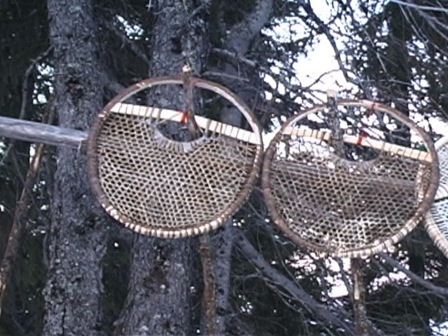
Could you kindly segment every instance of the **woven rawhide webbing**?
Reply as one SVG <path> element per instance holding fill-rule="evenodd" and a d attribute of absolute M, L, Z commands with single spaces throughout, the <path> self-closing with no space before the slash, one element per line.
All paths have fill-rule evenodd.
<path fill-rule="evenodd" d="M 433 240 L 436 246 L 441 250 L 444 255 L 448 258 L 448 137 L 444 137 L 437 141 L 435 145 L 438 154 L 440 171 L 440 177 L 439 184 L 435 198 L 430 210 L 426 216 L 425 223 L 425 227 L 429 235 Z"/>
<path fill-rule="evenodd" d="M 322 255 L 330 255 L 338 257 L 356 257 L 367 256 L 389 248 L 415 227 L 429 208 L 436 191 L 438 180 L 438 158 L 432 142 L 428 135 L 408 118 L 396 110 L 381 104 L 363 100 L 359 101 L 340 101 L 331 105 L 320 105 L 293 116 L 283 125 L 270 144 L 265 154 L 262 179 L 264 196 L 271 215 L 277 225 L 294 241 Z"/>
<path fill-rule="evenodd" d="M 262 148 L 261 130 L 252 112 L 239 98 L 227 89 L 215 83 L 191 77 L 197 102 L 195 109 L 195 122 L 199 128 L 199 137 L 182 140 L 182 134 L 188 135 L 182 103 L 173 103 L 185 92 L 181 78 L 164 77 L 145 80 L 125 90 L 111 101 L 99 115 L 91 130 L 88 143 L 89 175 L 93 191 L 106 211 L 114 218 L 129 228 L 143 234 L 165 238 L 175 238 L 201 234 L 217 228 L 221 225 L 240 208 L 247 198 L 255 181 L 261 164 Z M 238 120 L 246 120 L 247 127 L 243 128 L 219 121 L 223 110 L 229 111 L 229 106 L 240 115 Z M 198 116 L 209 111 L 214 117 Z M 147 106 L 142 101 L 151 103 Z"/>

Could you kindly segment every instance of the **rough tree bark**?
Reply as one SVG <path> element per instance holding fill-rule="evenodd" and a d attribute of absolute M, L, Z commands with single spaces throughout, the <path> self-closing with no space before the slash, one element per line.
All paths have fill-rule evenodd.
<path fill-rule="evenodd" d="M 231 225 L 233 220 L 229 220 L 224 229 L 218 233 L 214 233 L 211 240 L 214 252 L 214 266 L 216 286 L 216 302 L 218 321 L 217 320 L 219 334 L 226 335 L 229 329 L 235 329 L 235 325 L 231 326 L 230 318 L 232 314 L 229 303 L 230 285 L 231 261 L 232 250 L 234 244 Z M 272 13 L 272 0 L 261 0 L 251 13 L 241 22 L 234 26 L 224 42 L 223 48 L 237 54 L 238 56 L 243 57 L 250 51 L 250 47 L 262 29 L 268 22 Z M 242 114 L 235 107 L 225 107 L 222 112 L 221 119 L 224 123 L 242 127 Z M 254 101 L 256 93 L 249 91 L 240 90 L 236 84 L 229 81 L 226 85 L 231 89 L 238 93 L 246 102 Z M 236 78 L 240 75 L 238 72 L 239 67 L 234 60 L 228 60 L 222 69 L 217 69 Z M 245 333 L 249 332 L 246 328 Z M 254 75 L 258 77 L 259 73 Z"/>
<path fill-rule="evenodd" d="M 104 254 L 106 237 L 108 229 L 98 218 L 107 218 L 93 200 L 86 175 L 86 156 L 75 149 L 60 147 L 57 152 L 57 167 L 51 206 L 51 223 L 47 231 L 48 253 L 48 277 L 44 292 L 46 313 L 43 334 L 54 336 L 104 335 L 101 330 L 100 299 L 102 291 L 100 262 Z M 97 28 L 94 21 L 92 4 L 90 0 L 48 0 L 51 43 L 54 49 L 55 79 L 54 94 L 54 108 L 61 126 L 85 130 L 90 127 L 93 116 L 100 111 L 103 104 L 103 98 L 100 68 Z"/>
<path fill-rule="evenodd" d="M 116 324 L 115 335 L 191 335 L 195 333 L 192 329 L 192 318 L 190 302 L 190 288 L 192 281 L 192 273 L 200 270 L 194 270 L 192 266 L 194 239 L 164 240 L 147 237 L 135 234 L 133 243 L 128 296 L 120 317 Z M 153 28 L 153 38 L 151 46 L 150 77 L 181 74 L 182 67 L 187 63 L 191 65 L 194 72 L 198 72 L 202 65 L 202 58 L 204 50 L 205 23 L 197 15 L 199 11 L 195 12 L 194 1 L 168 0 L 161 0 L 153 3 L 153 9 L 156 14 L 156 21 Z M 162 97 L 168 100 L 179 100 L 181 97 Z"/>
<path fill-rule="evenodd" d="M 45 292 L 47 307 L 45 334 L 79 334 L 102 335 L 100 310 L 101 284 L 101 260 L 104 255 L 107 229 L 98 225 L 96 217 L 105 215 L 100 210 L 91 208 L 92 202 L 85 174 L 85 159 L 82 155 L 69 149 L 60 149 L 58 153 L 58 167 L 54 194 L 53 219 L 49 234 L 49 277 Z M 193 239 L 171 241 L 154 239 L 135 234 L 133 242 L 128 296 L 115 329 L 116 335 L 187 335 L 192 333 L 191 310 L 189 295 L 192 278 Z M 49 0 L 48 6 L 50 15 L 52 41 L 55 51 L 57 79 L 55 105 L 61 126 L 86 130 L 91 123 L 92 115 L 102 107 L 102 93 L 94 91 L 102 86 L 99 61 L 96 55 L 100 54 L 96 38 L 96 28 L 92 15 L 91 4 L 86 0 L 76 4 L 70 2 Z M 207 45 L 205 23 L 198 15 L 201 11 L 194 1 L 165 0 L 152 4 L 157 17 L 153 30 L 150 76 L 172 75 L 180 72 L 185 63 L 190 63 L 197 74 L 201 70 Z M 252 15 L 234 27 L 224 46 L 242 56 L 248 52 L 251 43 L 268 19 L 273 1 L 259 1 Z M 218 282 L 217 291 L 217 304 L 220 312 L 228 313 L 228 303 L 232 239 L 225 230 L 212 239 L 215 248 L 215 269 Z M 224 111 L 223 121 L 238 125 L 242 121 L 233 111 Z M 234 64 L 224 67 L 227 73 L 239 75 Z M 224 319 L 220 319 L 219 332 L 224 334 L 226 329 Z M 200 6 L 205 11 L 210 2 L 204 1 Z"/>

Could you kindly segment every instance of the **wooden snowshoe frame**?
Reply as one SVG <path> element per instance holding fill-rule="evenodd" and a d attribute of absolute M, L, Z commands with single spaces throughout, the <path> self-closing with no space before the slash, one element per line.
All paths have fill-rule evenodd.
<path fill-rule="evenodd" d="M 427 214 L 425 220 L 425 227 L 429 235 L 433 240 L 435 244 L 448 259 L 448 137 L 444 137 L 436 142 L 435 146 L 438 153 L 440 172 L 440 178 L 437 192 L 430 210 Z"/>
<path fill-rule="evenodd" d="M 361 257 L 377 253 L 399 241 L 416 226 L 429 208 L 436 192 L 439 175 L 437 154 L 429 136 L 408 118 L 393 108 L 366 100 L 358 101 L 345 100 L 336 103 L 335 111 L 330 111 L 329 105 L 319 105 L 291 117 L 280 129 L 267 149 L 264 160 L 262 178 L 263 191 L 268 208 L 275 223 L 294 241 L 321 254 L 339 257 Z M 340 126 L 336 137 L 329 121 L 334 113 Z M 407 140 L 401 139 L 397 140 L 397 132 L 405 130 Z M 316 123 L 327 126 L 314 129 Z"/>
<path fill-rule="evenodd" d="M 143 234 L 165 238 L 175 238 L 202 234 L 219 227 L 237 211 L 247 199 L 256 180 L 262 160 L 262 144 L 261 129 L 254 115 L 241 99 L 224 87 L 213 82 L 197 78 L 191 78 L 195 90 L 203 90 L 224 100 L 239 111 L 249 126 L 245 129 L 196 115 L 195 120 L 201 132 L 201 136 L 191 141 L 180 141 L 171 139 L 164 134 L 162 129 L 169 123 L 171 128 L 178 127 L 181 133 L 186 113 L 163 106 L 147 106 L 134 104 L 135 98 L 148 88 L 156 92 L 159 88 L 169 86 L 176 90 L 182 87 L 182 79 L 175 77 L 162 77 L 144 80 L 126 89 L 107 104 L 94 123 L 88 139 L 88 168 L 90 181 L 95 195 L 108 214 L 129 228 Z"/>

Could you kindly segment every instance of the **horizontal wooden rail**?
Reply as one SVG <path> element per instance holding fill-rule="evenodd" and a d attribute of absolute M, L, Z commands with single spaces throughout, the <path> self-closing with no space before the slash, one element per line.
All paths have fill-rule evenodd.
<path fill-rule="evenodd" d="M 88 139 L 88 132 L 19 119 L 4 117 L 0 117 L 0 136 L 36 143 L 42 143 L 51 145 L 76 147 L 80 147 L 84 141 Z M 423 151 L 380 141 L 368 138 L 364 138 L 360 144 L 364 146 L 428 162 L 432 161 L 430 153 Z M 196 120 L 200 127 L 207 128 L 207 122 L 210 130 L 246 141 L 251 143 L 258 144 L 258 138 L 255 133 L 201 117 L 196 116 Z M 303 128 L 291 127 L 287 127 L 282 134 L 289 135 L 310 137 L 326 141 L 330 139 L 331 132 L 314 130 Z M 177 111 L 164 109 L 160 111 L 161 113 L 161 118 L 180 120 L 182 113 Z M 348 143 L 357 144 L 359 140 L 358 136 L 345 135 L 343 140 Z M 149 107 L 141 106 L 138 113 L 142 113 Z M 125 113 L 120 109 L 120 113 Z"/>
<path fill-rule="evenodd" d="M 359 136 L 347 135 L 343 135 L 343 141 L 352 144 L 357 144 L 382 151 L 396 154 L 402 156 L 427 162 L 432 162 L 432 157 L 430 153 L 420 150 L 381 141 L 366 137 L 367 138 L 361 138 L 361 143 Z M 288 135 L 302 137 L 311 137 L 320 140 L 329 141 L 331 136 L 331 131 L 323 131 L 300 127 L 285 127 L 283 134 Z"/>
<path fill-rule="evenodd" d="M 4 117 L 0 117 L 0 136 L 35 143 L 42 143 L 50 145 L 77 147 L 81 146 L 88 138 L 88 132 L 67 128 L 19 119 Z M 204 129 L 244 141 L 258 145 L 262 142 L 258 134 L 213 120 L 199 116 L 195 116 L 196 121 L 199 126 Z M 126 104 L 118 104 L 112 108 L 112 112 L 123 114 L 129 113 L 134 115 L 149 116 L 155 117 L 166 120 L 171 120 L 180 122 L 182 118 L 182 112 L 145 106 Z"/>
<path fill-rule="evenodd" d="M 253 144 L 260 145 L 261 143 L 261 137 L 256 133 L 233 126 L 214 120 L 199 116 L 195 116 L 195 120 L 200 128 L 224 135 Z M 135 115 L 173 121 L 181 123 L 183 113 L 179 111 L 148 106 L 119 103 L 112 107 L 111 111 L 115 113 Z"/>

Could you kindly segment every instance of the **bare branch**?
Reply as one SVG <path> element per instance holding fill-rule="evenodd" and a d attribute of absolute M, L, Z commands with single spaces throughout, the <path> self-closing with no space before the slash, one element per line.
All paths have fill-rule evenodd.
<path fill-rule="evenodd" d="M 210 51 L 218 55 L 228 58 L 246 65 L 260 71 L 261 72 L 270 76 L 285 87 L 289 92 L 301 92 L 300 86 L 292 84 L 289 80 L 287 80 L 280 75 L 276 74 L 270 69 L 262 66 L 257 62 L 253 60 L 247 58 L 235 52 L 229 50 L 218 48 L 214 48 Z"/>
<path fill-rule="evenodd" d="M 332 47 L 335 54 L 336 60 L 347 82 L 351 83 L 358 86 L 360 85 L 359 80 L 350 77 L 347 69 L 343 63 L 339 49 L 337 46 L 335 39 L 331 33 L 330 29 L 328 27 L 314 12 L 311 6 L 307 3 L 303 3 L 303 7 L 311 19 L 317 24 L 319 28 L 324 34 Z"/>
<path fill-rule="evenodd" d="M 31 64 L 26 70 L 24 75 L 24 79 L 22 85 L 22 98 L 20 111 L 19 115 L 19 119 L 25 119 L 26 113 L 26 106 L 28 101 L 29 89 L 29 83 L 31 75 L 37 64 L 41 62 L 43 59 L 47 57 L 54 47 L 50 46 L 47 50 L 37 57 L 36 59 L 32 60 Z"/>
<path fill-rule="evenodd" d="M 323 321 L 330 325 L 344 329 L 346 335 L 356 335 L 352 325 L 349 324 L 345 321 L 350 315 L 339 308 L 339 313 L 343 313 L 345 317 L 339 317 L 335 314 L 329 311 L 327 307 L 319 303 L 297 284 L 279 272 L 267 262 L 263 256 L 256 250 L 242 232 L 235 229 L 236 243 L 240 250 L 246 257 L 258 270 L 263 278 L 269 282 L 284 289 L 290 294 L 292 298 L 301 303 L 303 307 Z"/>
<path fill-rule="evenodd" d="M 400 263 L 388 255 L 384 253 L 380 253 L 379 256 L 388 264 L 392 266 L 403 273 L 416 283 L 426 288 L 436 294 L 443 297 L 448 297 L 448 289 L 446 288 L 437 286 L 417 275 L 408 269 Z"/>
<path fill-rule="evenodd" d="M 28 170 L 20 198 L 17 204 L 14 215 L 13 224 L 10 231 L 7 244 L 0 268 L 0 315 L 1 313 L 1 307 L 5 296 L 7 283 L 11 275 L 13 265 L 17 255 L 24 228 L 24 224 L 28 210 L 28 206 L 33 186 L 36 184 L 37 177 L 44 151 L 44 145 L 40 144 L 38 147 Z M 48 122 L 51 123 L 53 119 L 53 111 L 49 109 L 48 116 Z"/>
<path fill-rule="evenodd" d="M 448 9 L 441 7 L 429 6 L 412 3 L 412 1 L 390 0 L 390 2 L 398 4 L 398 5 L 412 8 L 424 11 L 430 11 L 437 12 L 448 13 Z"/>

